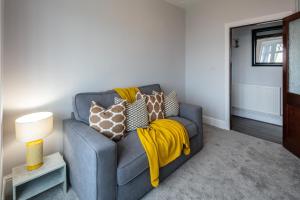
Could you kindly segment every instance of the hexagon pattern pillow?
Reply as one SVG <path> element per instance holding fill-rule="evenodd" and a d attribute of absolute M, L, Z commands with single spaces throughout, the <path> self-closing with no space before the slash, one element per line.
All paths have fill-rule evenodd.
<path fill-rule="evenodd" d="M 149 95 L 143 94 L 140 92 L 139 91 L 136 95 L 136 99 L 138 100 L 142 98 L 145 98 L 146 100 L 147 107 L 149 119 L 150 122 L 154 121 L 158 119 L 164 119 L 164 113 L 163 106 L 164 102 L 163 93 L 153 94 L 155 95 Z"/>
<path fill-rule="evenodd" d="M 165 116 L 168 117 L 174 116 L 178 116 L 179 112 L 179 104 L 177 99 L 177 95 L 175 91 L 173 91 L 167 95 L 164 95 L 164 106 Z M 153 94 L 158 94 L 158 92 L 154 91 L 153 90 Z"/>
<path fill-rule="evenodd" d="M 143 99 L 140 99 L 131 104 L 126 101 L 126 129 L 128 132 L 136 130 L 138 128 L 144 128 L 148 127 L 149 124 L 147 106 L 145 100 L 145 98 L 141 98 Z M 115 104 L 122 102 L 123 100 L 117 97 L 115 97 L 114 102 L 115 100 Z"/>
<path fill-rule="evenodd" d="M 115 141 L 117 141 L 121 140 L 124 135 L 126 128 L 125 124 L 126 118 L 125 111 L 126 113 L 126 103 L 125 101 L 121 101 L 120 103 L 113 105 L 106 109 L 98 105 L 96 102 L 92 101 L 90 109 L 89 123 L 91 127 L 95 129 L 107 137 Z"/>

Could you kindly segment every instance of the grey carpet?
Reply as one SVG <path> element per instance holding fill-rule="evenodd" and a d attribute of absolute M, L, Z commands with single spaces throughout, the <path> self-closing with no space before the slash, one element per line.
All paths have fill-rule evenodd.
<path fill-rule="evenodd" d="M 226 131 L 205 125 L 204 131 L 205 139 L 205 145 L 202 151 L 196 155 L 163 182 L 161 183 L 159 187 L 153 190 L 144 197 L 143 200 L 151 200 L 156 199 L 163 200 L 180 199 L 208 199 L 241 200 L 239 199 L 256 200 L 270 199 L 279 200 L 300 200 L 300 160 L 284 149 L 281 145 L 232 131 Z M 58 188 L 53 189 L 33 199 L 36 200 L 58 200 L 63 199 L 62 191 Z M 77 200 L 76 195 L 70 189 L 65 199 L 72 200 Z"/>

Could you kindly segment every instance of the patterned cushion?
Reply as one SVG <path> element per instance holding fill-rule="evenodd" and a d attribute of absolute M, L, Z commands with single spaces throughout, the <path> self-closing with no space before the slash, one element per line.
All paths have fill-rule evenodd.
<path fill-rule="evenodd" d="M 136 95 L 136 99 L 138 100 L 142 98 L 145 98 L 146 100 L 147 107 L 149 119 L 150 122 L 154 121 L 158 119 L 164 119 L 163 103 L 164 101 L 163 97 L 163 93 L 161 93 L 153 95 L 149 95 L 143 94 L 140 92 L 139 91 Z"/>
<path fill-rule="evenodd" d="M 95 129 L 107 137 L 115 141 L 117 141 L 121 140 L 124 135 L 124 134 L 126 127 L 125 125 L 126 117 L 125 113 L 126 109 L 126 103 L 127 102 L 123 101 L 106 109 L 96 104 L 93 100 L 90 109 L 89 123 L 91 127 Z"/>
<path fill-rule="evenodd" d="M 148 116 L 147 106 L 145 100 L 145 98 L 141 98 L 143 99 L 140 99 L 131 104 L 126 101 L 126 129 L 128 132 L 136 130 L 138 128 L 145 128 L 149 125 Z M 117 97 L 115 97 L 114 102 L 115 100 L 115 104 L 117 104 L 123 101 L 123 100 Z"/>
<path fill-rule="evenodd" d="M 178 116 L 179 112 L 179 104 L 177 100 L 177 95 L 175 91 L 172 91 L 168 96 L 164 95 L 164 106 L 165 116 L 168 117 L 174 116 Z M 153 94 L 159 94 L 158 92 L 154 91 L 153 90 Z"/>

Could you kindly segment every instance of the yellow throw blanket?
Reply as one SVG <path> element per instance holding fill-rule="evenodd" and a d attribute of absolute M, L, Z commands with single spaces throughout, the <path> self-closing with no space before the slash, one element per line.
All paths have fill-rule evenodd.
<path fill-rule="evenodd" d="M 165 166 L 180 156 L 183 151 L 185 155 L 190 155 L 190 150 L 189 137 L 187 132 L 184 126 L 180 123 L 174 120 L 166 119 L 161 119 L 152 122 L 148 128 L 138 128 L 137 131 L 138 135 L 146 153 L 147 154 L 149 166 L 151 183 L 153 187 L 157 187 L 159 184 L 159 168 Z M 126 100 L 130 103 L 133 103 L 136 99 L 135 100 L 136 93 L 140 90 L 137 88 L 116 88 L 115 91 L 119 94 L 121 98 Z"/>
<path fill-rule="evenodd" d="M 140 90 L 136 87 L 131 87 L 133 88 L 116 88 L 114 89 L 119 95 L 122 99 L 126 100 L 130 103 L 131 103 L 135 102 L 136 98 L 136 93 Z"/>
<path fill-rule="evenodd" d="M 159 184 L 159 168 L 165 166 L 176 159 L 181 155 L 183 150 L 185 155 L 190 155 L 190 150 L 189 137 L 187 132 L 184 126 L 180 123 L 174 120 L 166 119 L 162 119 L 154 121 L 150 124 L 149 128 L 138 128 L 137 131 L 138 135 L 147 155 L 149 164 L 150 174 L 151 183 L 153 187 L 157 187 Z"/>

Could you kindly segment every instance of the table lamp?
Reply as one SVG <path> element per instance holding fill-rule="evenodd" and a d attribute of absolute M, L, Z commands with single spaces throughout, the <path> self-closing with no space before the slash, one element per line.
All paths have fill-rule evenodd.
<path fill-rule="evenodd" d="M 43 165 L 43 139 L 51 133 L 53 129 L 53 113 L 49 112 L 38 112 L 40 113 L 35 113 L 23 116 L 15 120 L 16 136 L 17 140 L 21 141 L 26 143 L 26 167 L 29 171 L 37 169 Z"/>

